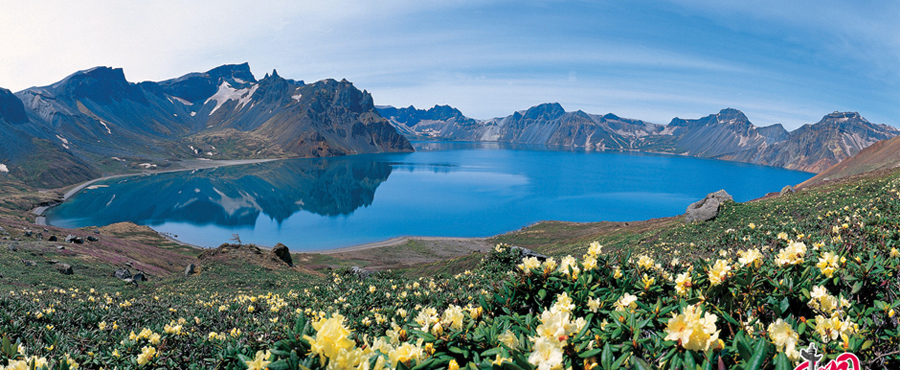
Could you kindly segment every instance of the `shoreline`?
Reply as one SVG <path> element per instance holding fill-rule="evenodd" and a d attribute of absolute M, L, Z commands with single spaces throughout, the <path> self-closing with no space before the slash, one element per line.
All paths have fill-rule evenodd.
<path fill-rule="evenodd" d="M 326 255 L 353 252 L 399 245 L 404 244 L 410 241 L 441 241 L 474 242 L 484 242 L 492 237 L 436 237 L 414 236 L 404 236 L 402 237 L 397 237 L 378 242 L 374 242 L 333 249 L 309 251 L 301 251 L 295 253 L 312 254 L 321 254 Z"/>

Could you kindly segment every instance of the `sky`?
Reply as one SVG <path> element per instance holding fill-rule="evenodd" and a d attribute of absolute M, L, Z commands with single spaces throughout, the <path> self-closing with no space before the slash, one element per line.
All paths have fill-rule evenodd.
<path fill-rule="evenodd" d="M 257 79 L 276 68 L 280 76 L 310 82 L 327 78 L 346 79 L 371 93 L 377 105 L 431 107 L 437 104 L 454 106 L 471 118 L 482 119 L 505 116 L 544 102 L 559 102 L 566 109 L 667 123 L 674 117 L 699 118 L 728 107 L 740 109 L 759 127 L 781 122 L 789 130 L 814 122 L 833 111 L 857 111 L 871 122 L 900 126 L 900 1 L 769 0 L 749 1 L 691 0 L 563 1 L 419 0 L 225 1 L 34 1 L 0 0 L 0 86 L 14 91 L 51 84 L 74 72 L 97 66 L 122 67 L 129 82 L 160 81 L 222 65 L 248 62 Z"/>

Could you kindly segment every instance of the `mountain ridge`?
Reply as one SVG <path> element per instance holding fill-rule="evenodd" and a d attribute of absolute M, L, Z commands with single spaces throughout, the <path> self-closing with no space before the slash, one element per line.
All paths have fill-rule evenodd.
<path fill-rule="evenodd" d="M 204 72 L 195 72 L 163 81 L 128 82 L 122 69 L 102 66 L 76 72 L 51 85 L 26 89 L 13 94 L 0 91 L 0 122 L 4 129 L 0 139 L 9 139 L 15 148 L 0 151 L 0 162 L 8 168 L 8 175 L 33 185 L 44 187 L 59 187 L 98 177 L 103 173 L 116 173 L 171 166 L 184 159 L 246 159 L 335 156 L 377 152 L 413 151 L 412 145 L 376 112 L 371 94 L 354 86 L 349 81 L 328 79 L 309 84 L 280 77 L 275 70 L 260 81 L 254 77 L 248 63 L 223 65 Z M 51 167 L 42 156 L 67 165 Z M 17 108 L 17 102 L 24 109 L 25 119 Z M 5 129 L 15 123 L 16 129 Z"/>
<path fill-rule="evenodd" d="M 385 106 L 376 107 L 407 138 L 420 138 L 467 141 L 490 141 L 572 147 L 580 147 L 586 150 L 614 150 L 656 152 L 744 162 L 810 172 L 820 172 L 876 142 L 898 136 L 900 130 L 887 125 L 870 123 L 856 112 L 836 112 L 828 114 L 815 124 L 807 124 L 789 133 L 780 123 L 761 127 L 755 125 L 739 110 L 730 107 L 697 119 L 673 118 L 668 124 L 662 125 L 635 119 L 623 118 L 612 113 L 601 115 L 590 114 L 582 111 L 566 112 L 559 103 L 544 103 L 507 116 L 483 120 L 474 120 L 459 113 L 451 119 L 443 119 L 435 113 L 439 106 L 426 110 Z M 414 122 L 407 117 L 416 117 Z"/>

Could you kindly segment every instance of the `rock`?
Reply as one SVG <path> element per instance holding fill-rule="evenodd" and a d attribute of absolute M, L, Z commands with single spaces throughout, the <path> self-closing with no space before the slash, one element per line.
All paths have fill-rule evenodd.
<path fill-rule="evenodd" d="M 118 268 L 114 273 L 115 278 L 124 279 L 130 278 L 133 276 L 132 275 L 128 269 L 122 268 Z"/>
<path fill-rule="evenodd" d="M 37 262 L 30 260 L 23 260 L 22 263 L 26 266 L 36 266 L 38 265 Z"/>
<path fill-rule="evenodd" d="M 46 262 L 49 264 L 57 264 L 60 262 L 57 260 L 50 260 Z"/>
<path fill-rule="evenodd" d="M 65 241 L 69 243 L 82 244 L 84 243 L 84 239 L 80 237 L 75 236 L 70 234 L 66 237 Z"/>
<path fill-rule="evenodd" d="M 101 233 L 100 229 L 95 229 L 92 231 L 96 234 L 100 234 Z"/>
<path fill-rule="evenodd" d="M 289 249 L 285 245 L 281 243 L 277 243 L 272 250 L 275 255 L 281 260 L 288 264 L 289 266 L 293 267 L 292 258 Z"/>
<path fill-rule="evenodd" d="M 526 258 L 530 257 L 534 257 L 543 262 L 548 258 L 546 255 L 540 254 L 529 249 L 521 247 L 516 246 L 512 246 L 510 249 L 511 253 L 519 252 L 518 253 L 520 261 Z"/>
<path fill-rule="evenodd" d="M 51 235 L 48 239 L 48 241 L 54 242 L 58 241 L 58 239 L 55 235 Z"/>
<path fill-rule="evenodd" d="M 73 272 L 73 267 L 68 264 L 63 263 L 56 265 L 56 269 L 61 273 L 65 275 L 71 275 L 75 272 Z"/>
<path fill-rule="evenodd" d="M 783 196 L 795 193 L 795 188 L 791 185 L 785 185 L 780 192 L 780 196 Z"/>
<path fill-rule="evenodd" d="M 30 230 L 26 230 L 24 233 L 24 236 L 28 237 L 32 237 L 33 233 L 34 232 Z"/>
<path fill-rule="evenodd" d="M 99 239 L 93 236 L 88 236 L 87 239 L 88 241 L 95 242 L 99 241 Z"/>
<path fill-rule="evenodd" d="M 147 279 L 144 274 L 143 272 L 139 271 L 133 275 L 132 278 L 135 281 L 139 281 L 144 282 L 142 281 L 147 281 Z"/>
<path fill-rule="evenodd" d="M 10 244 L 9 246 L 9 250 L 13 252 L 16 252 L 18 249 L 18 245 L 16 244 Z"/>
<path fill-rule="evenodd" d="M 195 266 L 194 264 L 190 264 L 188 265 L 187 265 L 185 270 L 184 273 L 185 277 L 190 276 L 195 273 Z"/>
<path fill-rule="evenodd" d="M 57 246 L 55 247 L 59 250 L 65 250 L 65 247 L 63 246 Z"/>
<path fill-rule="evenodd" d="M 43 239 L 43 234 L 42 232 L 38 232 L 36 235 L 36 238 L 41 239 Z"/>
<path fill-rule="evenodd" d="M 347 270 L 347 274 L 355 275 L 357 277 L 363 279 L 368 278 L 371 273 L 371 272 L 363 269 L 357 266 L 352 266 Z"/>
<path fill-rule="evenodd" d="M 688 206 L 685 214 L 685 222 L 690 223 L 698 221 L 706 221 L 715 218 L 718 214 L 720 205 L 727 201 L 733 201 L 733 197 L 723 190 L 708 194 L 704 199 L 703 199 Z"/>

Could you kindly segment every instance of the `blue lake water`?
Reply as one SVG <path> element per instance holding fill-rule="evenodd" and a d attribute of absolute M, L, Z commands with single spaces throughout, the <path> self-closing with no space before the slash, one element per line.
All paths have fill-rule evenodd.
<path fill-rule="evenodd" d="M 558 150 L 487 143 L 444 143 L 418 142 L 415 153 L 358 155 L 334 158 L 284 160 L 257 164 L 113 179 L 96 184 L 101 187 L 87 189 L 47 213 L 48 224 L 64 227 L 101 226 L 125 220 L 177 235 L 178 239 L 196 245 L 212 247 L 227 242 L 237 233 L 243 242 L 271 246 L 281 241 L 293 251 L 323 250 L 384 240 L 403 236 L 485 237 L 511 231 L 542 220 L 591 221 L 630 221 L 683 214 L 688 205 L 710 193 L 723 188 L 741 203 L 811 178 L 814 174 L 733 162 L 663 155 Z"/>

